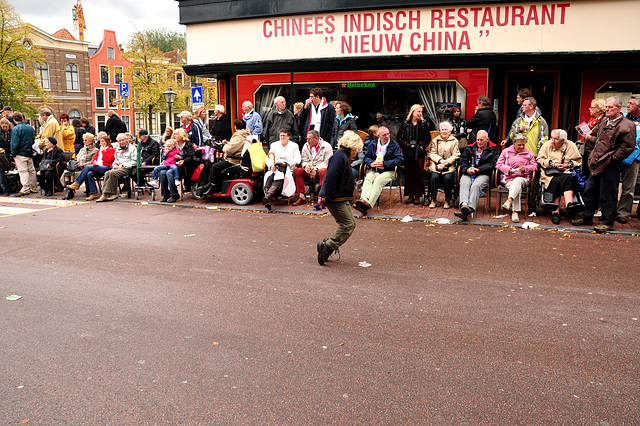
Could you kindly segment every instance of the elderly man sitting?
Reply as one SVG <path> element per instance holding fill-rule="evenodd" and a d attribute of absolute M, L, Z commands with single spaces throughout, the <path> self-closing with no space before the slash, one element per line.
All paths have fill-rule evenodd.
<path fill-rule="evenodd" d="M 112 165 L 112 169 L 106 172 L 104 176 L 103 193 L 95 202 L 113 201 L 117 199 L 118 183 L 120 178 L 127 176 L 131 173 L 132 168 L 136 166 L 137 160 L 137 150 L 135 146 L 127 141 L 127 136 L 123 133 L 119 133 L 116 139 L 118 146 L 115 153 L 115 159 Z"/>
<path fill-rule="evenodd" d="M 461 159 L 460 198 L 460 209 L 454 213 L 455 215 L 463 220 L 467 220 L 469 214 L 475 212 L 480 194 L 489 188 L 492 173 L 496 165 L 500 153 L 497 145 L 490 141 L 486 131 L 480 130 L 477 134 L 476 142 L 468 146 L 463 153 Z"/>
<path fill-rule="evenodd" d="M 319 132 L 315 130 L 310 130 L 307 135 L 307 141 L 304 145 L 301 154 L 301 166 L 295 169 L 293 174 L 298 198 L 292 205 L 297 206 L 306 203 L 304 192 L 305 190 L 304 179 L 313 179 L 318 178 L 321 186 L 323 184 L 329 159 L 334 154 L 331 145 L 320 138 Z"/>
<path fill-rule="evenodd" d="M 404 161 L 402 150 L 397 142 L 390 139 L 390 130 L 383 126 L 378 128 L 378 138 L 370 143 L 366 151 L 364 162 L 369 169 L 363 183 L 361 199 L 357 201 L 354 207 L 364 215 L 366 215 L 380 195 L 382 188 L 393 180 L 395 175 L 395 168 L 402 165 Z"/>

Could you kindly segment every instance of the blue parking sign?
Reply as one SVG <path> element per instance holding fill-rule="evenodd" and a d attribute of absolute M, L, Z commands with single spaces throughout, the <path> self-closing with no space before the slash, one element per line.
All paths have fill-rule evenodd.
<path fill-rule="evenodd" d="M 123 97 L 129 97 L 129 83 L 124 82 L 120 82 L 122 83 L 119 83 L 120 96 Z"/>
<path fill-rule="evenodd" d="M 203 103 L 203 90 L 202 86 L 198 86 L 200 87 L 193 87 L 191 88 L 192 94 L 192 103 L 194 104 L 198 104 Z"/>

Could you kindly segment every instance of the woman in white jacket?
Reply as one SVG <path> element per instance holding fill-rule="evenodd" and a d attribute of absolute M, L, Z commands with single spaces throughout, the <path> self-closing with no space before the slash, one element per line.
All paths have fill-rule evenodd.
<path fill-rule="evenodd" d="M 271 144 L 270 151 L 268 155 L 266 164 L 268 169 L 264 177 L 264 188 L 265 196 L 262 200 L 267 210 L 271 211 L 271 204 L 276 196 L 282 193 L 283 196 L 292 196 L 295 192 L 295 185 L 292 172 L 296 165 L 301 163 L 301 157 L 298 145 L 294 143 L 290 143 L 291 131 L 284 128 L 279 131 L 279 141 Z"/>

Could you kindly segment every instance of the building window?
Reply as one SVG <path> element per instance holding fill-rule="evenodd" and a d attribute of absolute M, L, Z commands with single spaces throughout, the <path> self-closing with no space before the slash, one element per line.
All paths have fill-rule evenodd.
<path fill-rule="evenodd" d="M 24 62 L 20 61 L 15 61 L 14 63 L 16 67 L 20 68 L 23 72 L 25 69 L 25 67 Z"/>
<path fill-rule="evenodd" d="M 95 96 L 96 108 L 104 109 L 105 108 L 105 104 L 104 89 L 102 88 L 96 88 L 95 91 Z"/>
<path fill-rule="evenodd" d="M 121 119 L 126 126 L 127 129 L 129 129 L 128 131 L 130 131 L 130 118 L 128 115 L 123 115 L 121 118 Z"/>
<path fill-rule="evenodd" d="M 100 83 L 103 84 L 109 84 L 109 67 L 105 65 L 100 65 Z"/>
<path fill-rule="evenodd" d="M 74 119 L 80 119 L 82 118 L 82 114 L 76 109 L 71 109 L 73 110 L 69 111 L 69 116 L 70 122 L 73 122 Z"/>
<path fill-rule="evenodd" d="M 65 68 L 66 75 L 67 91 L 79 91 L 79 75 L 78 70 L 78 66 L 72 63 L 68 63 Z"/>
<path fill-rule="evenodd" d="M 110 47 L 108 47 L 107 50 L 108 55 L 108 59 L 113 60 L 115 59 L 115 55 L 114 48 Z"/>
<path fill-rule="evenodd" d="M 109 88 L 108 90 L 109 102 L 109 107 L 112 108 L 116 108 L 118 104 L 117 99 L 117 91 L 118 90 Z"/>
<path fill-rule="evenodd" d="M 123 71 L 123 67 L 114 67 L 114 84 L 120 84 L 122 81 Z"/>
<path fill-rule="evenodd" d="M 45 62 L 41 64 L 40 62 L 34 62 L 34 66 L 36 78 L 39 82 L 41 88 L 46 89 L 50 89 L 49 68 L 47 63 Z"/>
<path fill-rule="evenodd" d="M 106 124 L 107 117 L 103 115 L 97 115 L 96 118 L 97 127 L 97 131 L 100 132 L 104 131 Z"/>
<path fill-rule="evenodd" d="M 135 113 L 135 125 L 137 129 L 144 128 L 145 128 L 144 119 L 144 117 L 142 113 Z"/>
<path fill-rule="evenodd" d="M 176 73 L 176 82 L 179 86 L 183 86 L 184 84 L 184 75 L 181 73 Z"/>

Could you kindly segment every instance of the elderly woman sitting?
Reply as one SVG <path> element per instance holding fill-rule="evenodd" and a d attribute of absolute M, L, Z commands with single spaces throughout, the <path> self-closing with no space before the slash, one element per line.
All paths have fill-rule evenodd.
<path fill-rule="evenodd" d="M 99 198 L 98 194 L 98 190 L 95 178 L 104 176 L 107 171 L 110 170 L 115 158 L 115 149 L 111 144 L 110 136 L 104 132 L 99 132 L 98 137 L 100 144 L 99 150 L 95 153 L 91 162 L 87 162 L 73 183 L 67 185 L 67 189 L 74 191 L 78 189 L 82 183 L 86 182 L 90 194 L 86 201 L 91 201 Z"/>
<path fill-rule="evenodd" d="M 526 148 L 527 138 L 524 134 L 517 134 L 513 140 L 513 145 L 503 150 L 496 164 L 496 168 L 502 173 L 500 179 L 509 191 L 508 199 L 501 207 L 505 211 L 512 210 L 512 222 L 516 223 L 519 222 L 518 212 L 521 211 L 521 199 L 522 191 L 529 186 L 532 174 L 537 170 L 537 166 L 536 159 L 533 153 Z"/>
<path fill-rule="evenodd" d="M 431 201 L 429 208 L 436 208 L 437 202 L 438 187 L 443 185 L 444 189 L 445 201 L 443 208 L 448 210 L 453 199 L 453 190 L 455 181 L 456 169 L 455 164 L 456 160 L 460 158 L 459 143 L 458 139 L 452 134 L 453 126 L 447 121 L 440 123 L 440 134 L 431 143 L 429 158 L 431 161 L 429 166 L 431 174 L 429 190 L 429 194 Z"/>
<path fill-rule="evenodd" d="M 552 214 L 552 221 L 555 225 L 560 223 L 560 210 L 559 205 L 561 196 L 563 195 L 567 213 L 571 215 L 576 213 L 583 208 L 583 204 L 579 201 L 573 202 L 574 193 L 579 190 L 571 171 L 574 168 L 580 167 L 582 163 L 582 157 L 575 143 L 567 140 L 567 135 L 566 131 L 559 129 L 551 131 L 551 139 L 542 146 L 536 159 L 542 168 L 540 181 L 544 186 L 544 191 L 552 194 L 553 199 L 553 203 L 543 203 L 543 207 L 552 209 L 555 208 Z"/>
<path fill-rule="evenodd" d="M 53 137 L 47 137 L 44 141 L 45 146 L 43 159 L 41 160 L 37 174 L 38 179 L 40 186 L 43 190 L 45 196 L 52 196 L 54 191 L 54 180 L 57 172 L 56 167 L 59 162 L 64 162 L 64 151 L 57 146 L 57 140 Z"/>
<path fill-rule="evenodd" d="M 61 177 L 60 180 L 62 184 L 66 189 L 66 194 L 61 198 L 66 199 L 72 199 L 76 196 L 73 190 L 66 187 L 72 183 L 74 179 L 80 175 L 81 171 L 86 165 L 90 165 L 95 155 L 98 151 L 94 144 L 95 142 L 95 136 L 90 133 L 85 133 L 82 137 L 84 146 L 78 152 L 75 160 L 71 160 L 68 164 L 67 169 Z"/>

